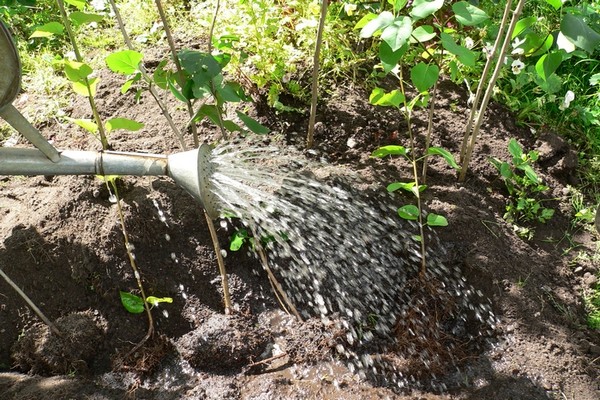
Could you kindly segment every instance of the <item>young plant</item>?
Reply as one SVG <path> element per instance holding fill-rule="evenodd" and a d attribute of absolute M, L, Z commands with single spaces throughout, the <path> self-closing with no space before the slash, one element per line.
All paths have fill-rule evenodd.
<path fill-rule="evenodd" d="M 506 212 L 503 217 L 507 222 L 517 224 L 525 222 L 538 222 L 545 223 L 554 215 L 554 209 L 543 207 L 542 200 L 538 198 L 540 194 L 548 189 L 538 177 L 533 169 L 532 165 L 538 158 L 538 153 L 535 151 L 524 153 L 520 145 L 515 139 L 510 139 L 508 147 L 509 152 L 512 156 L 511 162 L 502 161 L 495 158 L 488 159 L 499 172 L 504 182 L 509 194 L 509 201 L 506 207 Z"/>

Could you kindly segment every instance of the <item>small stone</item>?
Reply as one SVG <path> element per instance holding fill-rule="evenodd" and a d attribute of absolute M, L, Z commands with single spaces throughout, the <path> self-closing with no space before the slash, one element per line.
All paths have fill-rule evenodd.
<path fill-rule="evenodd" d="M 575 268 L 574 271 L 575 274 L 579 275 L 583 274 L 584 270 L 585 269 L 581 266 L 579 266 Z"/>
<path fill-rule="evenodd" d="M 584 284 L 589 287 L 594 287 L 598 282 L 598 277 L 588 272 L 586 272 L 583 277 Z"/>

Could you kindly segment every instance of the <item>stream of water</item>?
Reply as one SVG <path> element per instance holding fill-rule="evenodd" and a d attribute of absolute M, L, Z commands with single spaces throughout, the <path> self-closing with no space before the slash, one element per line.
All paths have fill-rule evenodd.
<path fill-rule="evenodd" d="M 453 350 L 481 335 L 487 335 L 494 326 L 495 318 L 487 300 L 469 285 L 458 268 L 444 266 L 444 249 L 430 229 L 426 232 L 427 255 L 427 274 L 419 279 L 421 256 L 417 224 L 398 218 L 396 211 L 399 203 L 381 187 L 374 191 L 357 178 L 335 166 L 309 160 L 299 152 L 273 145 L 226 144 L 214 149 L 212 160 L 214 172 L 210 178 L 212 192 L 220 201 L 222 214 L 237 219 L 258 237 L 273 238 L 266 245 L 270 268 L 276 272 L 287 293 L 303 317 L 317 316 L 326 321 L 337 324 L 345 333 L 336 348 L 339 357 L 346 360 L 351 369 L 362 376 L 403 386 L 420 380 L 418 371 L 430 370 L 429 382 L 441 363 L 451 363 L 460 356 Z M 420 365 L 416 369 L 404 368 L 390 358 L 389 353 L 408 364 L 416 362 Z"/>

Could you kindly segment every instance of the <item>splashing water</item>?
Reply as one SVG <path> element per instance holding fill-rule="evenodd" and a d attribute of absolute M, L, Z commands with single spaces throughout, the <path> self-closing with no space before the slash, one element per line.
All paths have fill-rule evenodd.
<path fill-rule="evenodd" d="M 425 277 L 419 277 L 421 262 L 420 244 L 415 237 L 419 229 L 415 223 L 398 219 L 392 197 L 386 193 L 369 190 L 356 178 L 341 175 L 337 167 L 308 160 L 302 155 L 288 148 L 244 143 L 220 145 L 213 150 L 212 162 L 214 171 L 210 179 L 212 193 L 220 200 L 222 212 L 240 219 L 256 236 L 273 238 L 267 245 L 270 266 L 280 277 L 288 295 L 304 317 L 319 316 L 323 321 L 333 322 L 346 333 L 335 348 L 341 358 L 346 359 L 351 370 L 382 383 L 392 383 L 401 387 L 420 383 L 419 370 L 429 370 L 429 387 L 433 385 L 431 377 L 441 365 L 456 361 L 460 345 L 494 328 L 495 318 L 487 301 L 466 282 L 458 268 L 448 268 L 441 262 L 444 252 L 433 232 L 428 230 L 425 239 L 427 246 L 427 271 Z M 397 359 L 404 360 L 400 364 L 419 363 L 417 370 L 399 366 Z M 468 332 L 465 327 L 473 322 L 479 327 L 476 332 Z"/>

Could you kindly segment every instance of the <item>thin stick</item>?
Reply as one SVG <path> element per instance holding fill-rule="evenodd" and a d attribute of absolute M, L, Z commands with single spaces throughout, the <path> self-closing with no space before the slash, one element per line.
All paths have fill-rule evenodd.
<path fill-rule="evenodd" d="M 503 37 L 510 13 L 512 4 L 512 0 L 507 0 L 507 1 L 497 36 L 490 54 L 489 59 L 488 57 L 478 84 L 475 97 L 472 104 L 468 121 L 465 131 L 461 148 L 460 157 L 460 161 L 462 164 L 466 151 L 470 136 L 472 132 L 472 128 L 481 95 L 485 87 L 486 87 L 487 77 L 496 57 L 495 56 Z"/>
<path fill-rule="evenodd" d="M 427 175 L 428 161 L 427 153 L 430 146 L 431 140 L 431 135 L 433 128 L 433 117 L 435 109 L 436 100 L 439 78 L 435 82 L 434 86 L 432 90 L 431 101 L 428 114 L 428 124 L 426 136 L 425 151 L 425 156 L 423 161 L 422 172 L 422 180 L 423 184 L 426 184 Z"/>
<path fill-rule="evenodd" d="M 510 25 L 506 34 L 502 47 L 498 56 L 498 60 L 481 104 L 473 130 L 470 143 L 466 151 L 458 181 L 463 182 L 465 178 L 470 160 L 479 132 L 487 106 L 497 79 L 503 66 L 503 62 L 502 61 L 511 41 L 511 36 L 517 23 L 525 2 L 524 0 L 519 0 L 519 1 L 513 14 Z"/>
<path fill-rule="evenodd" d="M 0 269 L 0 275 L 25 301 L 38 316 L 54 333 L 60 337 L 64 337 L 61 332 L 42 312 L 24 292 L 6 275 L 2 269 Z"/>
<path fill-rule="evenodd" d="M 322 0 L 321 12 L 320 17 L 313 60 L 311 105 L 307 137 L 307 142 L 306 144 L 307 148 L 312 148 L 314 141 L 314 128 L 316 117 L 318 94 L 318 78 L 320 66 L 320 56 L 323 32 L 328 8 L 328 0 Z"/>
<path fill-rule="evenodd" d="M 224 261 L 221 253 L 221 249 L 219 244 L 217 235 L 214 223 L 206 211 L 204 210 L 205 219 L 206 219 L 210 233 L 213 244 L 215 250 L 220 273 L 223 291 L 224 302 L 225 310 L 225 314 L 231 314 L 233 310 L 230 296 L 227 273 L 225 267 Z"/>

